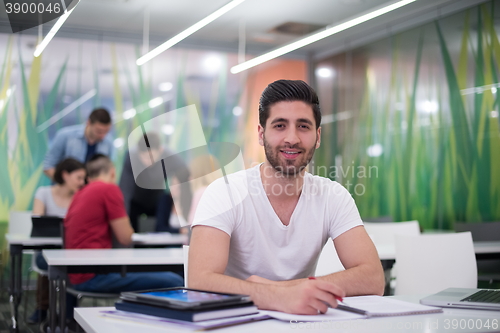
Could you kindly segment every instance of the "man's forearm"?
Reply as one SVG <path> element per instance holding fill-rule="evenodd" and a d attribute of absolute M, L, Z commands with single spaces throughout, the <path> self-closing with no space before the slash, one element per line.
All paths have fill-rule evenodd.
<path fill-rule="evenodd" d="M 260 309 L 277 310 L 278 308 L 278 304 L 277 300 L 279 291 L 282 287 L 275 285 L 265 284 L 246 281 L 232 277 L 217 273 L 207 273 L 195 279 L 189 279 L 189 288 L 207 290 L 217 292 L 241 294 L 246 295 L 250 295 L 253 301 Z"/>
<path fill-rule="evenodd" d="M 317 277 L 319 279 L 334 283 L 340 287 L 346 292 L 346 296 L 369 295 L 383 295 L 385 283 L 385 281 L 382 267 L 377 265 L 361 265 L 346 270 L 330 274 L 325 276 Z"/>
<path fill-rule="evenodd" d="M 369 295 L 373 294 L 382 295 L 384 290 L 385 278 L 384 280 L 383 270 L 367 265 L 359 265 L 361 266 L 351 268 L 347 270 L 330 274 L 316 278 L 336 284 L 344 290 L 348 296 L 365 295 Z M 284 281 L 275 281 L 269 280 L 256 276 L 251 276 L 248 281 L 278 286 L 293 286 L 301 283 L 306 280 L 305 278 L 301 279 L 288 280 Z"/>

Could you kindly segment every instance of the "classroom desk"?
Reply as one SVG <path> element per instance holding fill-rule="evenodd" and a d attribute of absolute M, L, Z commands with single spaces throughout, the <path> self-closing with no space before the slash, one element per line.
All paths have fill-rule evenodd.
<path fill-rule="evenodd" d="M 11 305 L 11 330 L 18 333 L 18 307 L 21 301 L 22 291 L 22 254 L 24 250 L 33 250 L 54 249 L 61 248 L 62 244 L 62 237 L 31 237 L 26 235 L 10 234 L 6 234 L 5 237 L 9 245 L 11 273 L 10 271 L 9 297 L 9 301 Z M 188 235 L 178 234 L 169 234 L 161 233 L 159 234 L 143 234 L 135 235 L 134 246 L 141 247 L 153 247 L 176 246 L 180 246 L 187 243 L 188 239 Z"/>
<path fill-rule="evenodd" d="M 62 244 L 61 237 L 42 237 L 32 238 L 27 236 L 7 234 L 5 237 L 9 245 L 10 259 L 10 273 L 9 296 L 9 300 L 11 311 L 11 331 L 15 332 L 19 332 L 18 313 L 18 307 L 21 301 L 22 291 L 22 255 L 24 250 L 40 250 L 52 248 L 60 248 Z"/>
<path fill-rule="evenodd" d="M 495 319 L 500 328 L 499 311 L 490 311 L 455 309 L 444 309 L 443 313 L 434 314 L 377 318 L 373 318 L 365 320 L 318 323 L 294 323 L 284 322 L 272 319 L 213 330 L 212 332 L 223 333 L 285 332 L 328 332 L 332 331 L 339 332 L 373 333 L 404 332 L 441 333 L 458 332 L 498 332 L 499 328 L 493 329 L 491 324 Z M 165 327 L 101 317 L 99 311 L 115 309 L 112 307 L 100 308 L 75 308 L 75 319 L 87 333 L 125 333 L 146 332 L 150 333 L 171 332 L 188 332 L 188 329 L 167 328 Z M 397 299 L 418 303 L 425 295 L 418 296 L 393 296 Z M 489 319 L 490 328 L 479 328 L 479 325 L 484 325 Z M 464 329 L 460 329 L 460 323 L 467 325 Z M 458 324 L 458 328 L 453 329 L 453 323 Z"/>
<path fill-rule="evenodd" d="M 485 259 L 500 258 L 500 241 L 490 241 L 488 242 L 480 241 L 473 242 L 476 259 Z M 395 260 L 396 254 L 396 250 L 394 245 L 388 244 L 375 244 L 380 258 L 382 260 Z"/>
<path fill-rule="evenodd" d="M 55 333 L 56 321 L 56 313 L 59 313 L 59 326 L 64 333 L 66 315 L 65 311 L 66 297 L 66 282 L 68 273 L 103 273 L 120 272 L 123 274 L 130 272 L 173 271 L 182 271 L 184 261 L 182 248 L 169 248 L 167 249 L 89 249 L 67 250 L 43 250 L 43 255 L 49 267 L 49 295 L 50 323 L 51 331 Z M 59 303 L 56 301 L 59 295 Z M 59 311 L 57 311 L 57 305 L 59 305 Z"/>

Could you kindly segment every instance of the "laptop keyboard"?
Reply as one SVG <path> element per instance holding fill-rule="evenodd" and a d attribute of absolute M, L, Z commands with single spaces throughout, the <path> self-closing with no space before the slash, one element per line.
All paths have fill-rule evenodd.
<path fill-rule="evenodd" d="M 500 305 L 500 290 L 481 290 L 461 300 L 461 302 L 472 302 L 491 303 L 499 303 Z"/>

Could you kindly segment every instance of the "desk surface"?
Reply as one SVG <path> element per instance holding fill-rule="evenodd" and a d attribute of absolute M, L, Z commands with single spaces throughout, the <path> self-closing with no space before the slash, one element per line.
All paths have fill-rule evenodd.
<path fill-rule="evenodd" d="M 92 265 L 172 265 L 183 264 L 183 248 L 168 248 L 166 249 L 77 249 L 55 250 L 43 250 L 42 253 L 49 266 L 69 266 Z"/>
<path fill-rule="evenodd" d="M 473 242 L 475 253 L 477 254 L 500 253 L 500 241 L 482 242 Z M 394 244 L 376 244 L 377 251 L 381 260 L 395 260 L 395 252 L 396 252 Z"/>
<path fill-rule="evenodd" d="M 6 234 L 5 237 L 9 245 L 22 245 L 26 246 L 45 245 L 57 245 L 62 246 L 62 241 L 61 237 L 32 237 L 24 235 L 12 234 Z"/>
<path fill-rule="evenodd" d="M 305 323 L 292 323 L 279 321 L 274 319 L 213 330 L 217 332 L 245 333 L 264 332 L 289 332 L 306 331 L 316 332 L 323 331 L 371 333 L 404 332 L 423 332 L 428 333 L 435 332 L 498 332 L 500 326 L 499 311 L 466 310 L 462 309 L 444 309 L 444 313 L 436 314 L 377 318 L 345 322 Z M 75 318 L 87 333 L 128 333 L 145 331 L 153 333 L 166 332 L 165 326 L 157 326 L 101 317 L 98 312 L 105 310 L 114 310 L 113 306 L 108 308 L 75 308 Z M 418 296 L 396 296 L 397 299 L 418 303 L 425 295 Z M 187 332 L 190 330 L 171 328 L 168 332 Z M 491 325 L 494 319 L 499 326 L 494 330 Z M 484 327 L 489 319 L 490 329 Z M 459 325 L 453 329 L 455 324 Z M 464 328 L 460 328 L 461 323 Z"/>
<path fill-rule="evenodd" d="M 133 234 L 132 238 L 133 244 L 140 245 L 179 245 L 186 244 L 188 240 L 188 236 L 184 234 L 156 233 L 150 233 L 148 234 Z M 26 235 L 12 234 L 7 234 L 5 235 L 7 242 L 11 245 L 35 246 L 40 245 L 62 245 L 62 237 L 31 237 Z"/>

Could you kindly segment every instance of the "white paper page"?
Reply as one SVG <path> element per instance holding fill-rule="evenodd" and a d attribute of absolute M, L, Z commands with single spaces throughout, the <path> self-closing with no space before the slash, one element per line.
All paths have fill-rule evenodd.
<path fill-rule="evenodd" d="M 344 298 L 345 304 L 352 307 L 363 310 L 368 311 L 370 315 L 401 315 L 409 313 L 429 311 L 437 310 L 438 311 L 443 309 L 399 300 L 391 298 L 378 296 L 358 296 L 356 297 L 348 297 Z"/>
<path fill-rule="evenodd" d="M 333 309 L 329 308 L 326 314 L 312 315 L 300 315 L 290 314 L 282 312 L 276 311 L 265 311 L 261 310 L 260 312 L 268 315 L 276 319 L 288 322 L 292 321 L 303 322 L 311 322 L 316 321 L 320 322 L 325 321 L 345 321 L 352 320 L 365 319 L 366 317 L 362 315 L 350 312 Z"/>

